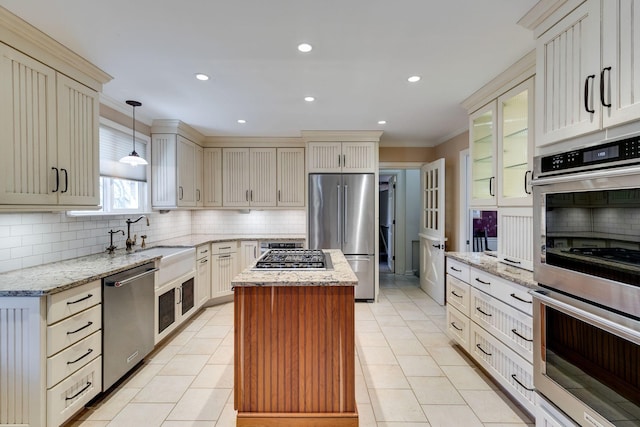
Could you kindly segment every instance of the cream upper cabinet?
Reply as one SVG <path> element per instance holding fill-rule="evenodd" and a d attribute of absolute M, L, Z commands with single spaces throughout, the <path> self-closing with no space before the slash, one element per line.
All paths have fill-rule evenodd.
<path fill-rule="evenodd" d="M 223 205 L 235 207 L 271 207 L 276 206 L 276 148 L 222 148 L 223 190 Z"/>
<path fill-rule="evenodd" d="M 537 53 L 536 113 L 537 129 L 536 146 L 542 146 L 634 120 L 640 119 L 640 81 L 637 77 L 640 70 L 640 33 L 637 29 L 640 19 L 640 11 L 634 0 L 587 0 L 538 38 L 536 49 Z"/>
<path fill-rule="evenodd" d="M 327 173 L 335 172 L 356 173 L 375 172 L 377 168 L 376 157 L 378 145 L 372 142 L 310 142 L 308 145 L 308 165 L 309 173 Z"/>
<path fill-rule="evenodd" d="M 286 207 L 301 207 L 305 206 L 305 153 L 304 148 L 277 148 L 277 206 Z"/>
<path fill-rule="evenodd" d="M 499 126 L 497 138 L 498 144 L 497 159 L 498 163 L 497 192 L 499 206 L 505 206 L 532 205 L 531 182 L 533 166 L 534 140 L 533 136 L 534 94 L 534 79 L 531 78 L 499 97 L 497 101 Z"/>
<path fill-rule="evenodd" d="M 99 192 L 98 93 L 31 58 L 5 45 L 0 42 L 0 134 L 2 138 L 4 177 L 1 184 L 0 205 L 66 206 L 97 206 L 99 202 Z"/>
<path fill-rule="evenodd" d="M 201 184 L 196 184 L 199 171 L 197 165 L 197 153 L 198 145 L 180 135 L 172 133 L 152 133 L 152 159 L 151 163 L 152 177 L 152 207 L 159 208 L 196 207 L 197 199 L 196 188 Z"/>
<path fill-rule="evenodd" d="M 497 112 L 497 104 L 495 100 L 486 106 L 475 112 L 470 115 L 469 133 L 470 139 L 471 183 L 471 193 L 470 202 L 472 206 L 496 206 L 496 200 L 495 194 L 496 184 L 496 156 L 497 134 L 496 130 Z"/>
<path fill-rule="evenodd" d="M 504 93 L 495 100 L 470 115 L 470 125 L 471 191 L 470 205 L 475 207 L 492 206 L 532 206 L 531 186 L 533 155 L 533 90 L 534 82 L 532 77 Z"/>
<path fill-rule="evenodd" d="M 205 148 L 203 153 L 204 157 L 203 162 L 203 184 L 204 192 L 203 196 L 204 206 L 209 207 L 218 207 L 222 206 L 222 148 Z"/>
<path fill-rule="evenodd" d="M 204 207 L 204 173 L 203 169 L 204 165 L 204 149 L 196 144 L 195 169 L 195 185 L 196 207 Z"/>

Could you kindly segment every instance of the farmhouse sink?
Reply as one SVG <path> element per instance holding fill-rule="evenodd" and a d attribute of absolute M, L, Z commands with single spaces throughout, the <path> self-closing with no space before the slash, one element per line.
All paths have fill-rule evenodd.
<path fill-rule="evenodd" d="M 159 268 L 156 279 L 156 289 L 182 276 L 195 270 L 195 248 L 191 247 L 179 247 L 158 246 L 136 251 L 142 253 L 149 256 L 162 256 L 158 264 Z"/>

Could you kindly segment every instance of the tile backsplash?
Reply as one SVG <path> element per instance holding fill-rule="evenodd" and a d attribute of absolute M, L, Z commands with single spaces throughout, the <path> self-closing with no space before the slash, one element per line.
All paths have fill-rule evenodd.
<path fill-rule="evenodd" d="M 109 230 L 126 230 L 125 219 L 130 218 L 137 218 L 138 215 L 94 216 L 72 217 L 63 212 L 57 213 L 32 213 L 0 214 L 0 272 L 8 271 L 102 252 L 109 244 Z M 277 234 L 288 235 L 305 233 L 305 210 L 283 210 L 281 211 L 253 211 L 246 213 L 235 211 L 172 211 L 166 214 L 154 213 L 150 215 L 150 227 L 146 226 L 144 219 L 131 226 L 131 233 L 139 236 L 146 233 L 149 243 L 190 234 L 201 234 L 205 233 L 246 235 L 257 234 Z M 124 249 L 126 236 L 114 235 L 114 245 Z"/>

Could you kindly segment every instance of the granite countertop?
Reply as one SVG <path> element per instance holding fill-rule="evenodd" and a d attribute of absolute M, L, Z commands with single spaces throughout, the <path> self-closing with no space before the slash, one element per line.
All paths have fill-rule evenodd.
<path fill-rule="evenodd" d="M 246 269 L 232 280 L 232 286 L 237 287 L 262 286 L 357 286 L 357 278 L 340 249 L 322 250 L 329 255 L 333 264 L 333 270 L 271 270 L 267 271 L 261 270 L 252 270 L 252 266 Z"/>
<path fill-rule="evenodd" d="M 502 263 L 494 256 L 479 252 L 446 252 L 446 256 L 496 276 L 532 289 L 538 289 L 537 282 L 534 280 L 532 271 L 525 270 Z"/>
<path fill-rule="evenodd" d="M 118 250 L 113 254 L 101 253 L 42 265 L 23 269 L 0 273 L 0 297 L 15 296 L 42 296 L 59 292 L 138 266 L 147 262 L 154 262 L 162 257 L 158 255 L 150 256 L 138 248 L 136 253 L 127 254 L 124 249 Z M 307 237 L 303 235 L 247 235 L 230 235 L 195 234 L 156 242 L 148 245 L 147 249 L 158 246 L 194 247 L 205 243 L 244 240 L 269 240 L 276 241 L 303 240 Z"/>
<path fill-rule="evenodd" d="M 79 286 L 140 265 L 160 259 L 158 255 L 152 256 L 146 255 L 144 251 L 128 254 L 122 249 L 111 255 L 106 253 L 96 254 L 57 262 L 24 269 L 16 270 L 0 274 L 0 296 L 41 296 L 60 292 L 73 287 Z"/>

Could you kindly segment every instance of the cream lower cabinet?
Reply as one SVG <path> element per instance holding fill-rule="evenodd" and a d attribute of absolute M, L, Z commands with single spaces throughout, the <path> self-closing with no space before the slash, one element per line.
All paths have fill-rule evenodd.
<path fill-rule="evenodd" d="M 223 207 L 276 207 L 276 148 L 222 148 L 223 190 Z"/>
<path fill-rule="evenodd" d="M 196 248 L 196 289 L 195 293 L 196 301 L 196 309 L 202 306 L 210 299 L 211 295 L 211 245 L 207 243 L 208 244 L 201 245 Z"/>
<path fill-rule="evenodd" d="M 0 409 L 0 426 L 59 427 L 102 391 L 101 281 L 94 282 L 45 297 L 10 297 L 0 298 L 0 333 L 4 338 L 0 356 L 0 370 L 4 379 L 0 382 L 0 395 L 3 403 Z"/>
<path fill-rule="evenodd" d="M 535 415 L 536 423 L 536 427 L 578 427 L 578 425 L 569 418 L 562 412 L 544 398 L 540 394 L 536 393 L 536 411 Z"/>
<path fill-rule="evenodd" d="M 239 268 L 239 272 L 247 268 L 257 260 L 260 254 L 260 250 L 258 241 L 240 241 L 240 252 L 241 254 Z"/>
<path fill-rule="evenodd" d="M 99 101 L 97 92 L 0 42 L 0 130 L 3 152 L 3 179 L 0 185 L 0 205 L 10 209 L 11 205 L 65 207 L 95 207 L 99 205 L 99 152 L 98 131 Z"/>
<path fill-rule="evenodd" d="M 536 413 L 533 386 L 533 359 L 532 355 L 533 341 L 532 301 L 526 288 L 490 274 L 453 259 L 447 258 L 446 292 L 447 298 L 447 334 L 496 380 L 501 384 L 510 395 L 532 414 Z"/>
<path fill-rule="evenodd" d="M 231 242 L 212 243 L 211 268 L 212 279 L 211 284 L 211 299 L 222 297 L 233 296 L 231 281 L 239 272 L 238 253 L 238 242 L 234 241 Z"/>

